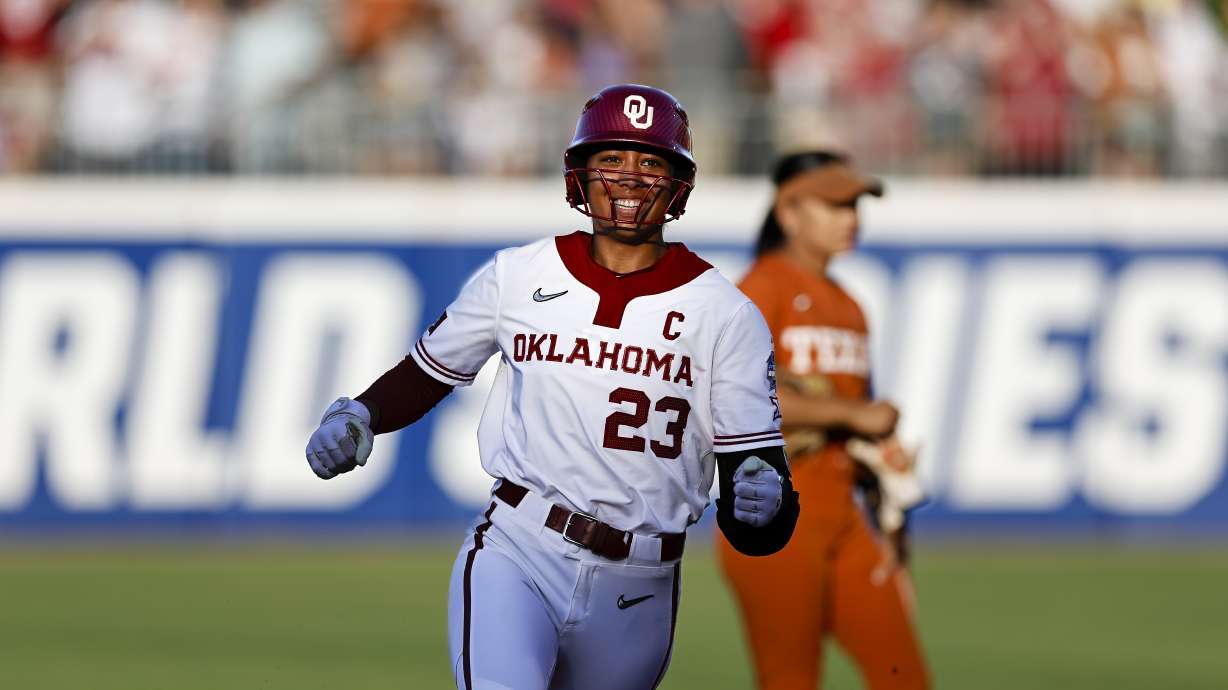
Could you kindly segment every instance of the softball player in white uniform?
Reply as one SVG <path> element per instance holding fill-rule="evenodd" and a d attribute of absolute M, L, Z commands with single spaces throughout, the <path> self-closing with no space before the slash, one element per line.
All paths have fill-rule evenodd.
<path fill-rule="evenodd" d="M 681 558 L 686 528 L 701 517 L 719 464 L 722 498 L 718 502 L 718 523 L 735 547 L 752 554 L 772 553 L 789 540 L 799 509 L 782 449 L 770 332 L 753 303 L 684 245 L 661 241 L 662 225 L 682 213 L 695 176 L 686 113 L 672 96 L 649 86 L 623 85 L 606 88 L 586 104 L 564 161 L 570 204 L 593 218 L 593 233 L 578 232 L 499 252 L 466 285 L 405 359 L 354 400 L 341 398 L 331 406 L 307 446 L 311 469 L 326 479 L 365 463 L 373 434 L 396 430 L 418 418 L 455 386 L 470 385 L 491 354 L 501 354 L 497 376 L 478 431 L 482 467 L 497 480 L 488 507 L 475 522 L 456 559 L 449 596 L 449 643 L 458 687 L 465 690 L 574 688 L 623 690 L 656 687 L 668 667 L 678 605 Z"/>

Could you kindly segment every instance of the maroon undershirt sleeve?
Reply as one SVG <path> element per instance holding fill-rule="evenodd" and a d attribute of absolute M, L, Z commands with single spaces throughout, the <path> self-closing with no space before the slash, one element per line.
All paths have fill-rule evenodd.
<path fill-rule="evenodd" d="M 422 417 L 452 391 L 453 387 L 443 383 L 425 373 L 412 356 L 406 356 L 402 361 L 379 377 L 369 388 L 354 399 L 365 405 L 371 414 L 371 429 L 376 434 L 396 431 L 409 425 Z"/>

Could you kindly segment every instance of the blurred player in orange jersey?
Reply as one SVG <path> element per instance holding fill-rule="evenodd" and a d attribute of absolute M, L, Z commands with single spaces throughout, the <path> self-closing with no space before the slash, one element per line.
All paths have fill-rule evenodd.
<path fill-rule="evenodd" d="M 859 305 L 826 274 L 830 258 L 855 247 L 859 226 L 857 203 L 862 194 L 883 195 L 881 182 L 856 173 L 844 155 L 818 150 L 789 156 L 779 161 L 773 178 L 777 189 L 756 247 L 756 261 L 740 285 L 765 316 L 775 342 L 779 400 L 795 484 L 805 503 L 793 540 L 775 555 L 752 559 L 733 550 L 718 533 L 719 560 L 741 606 L 760 690 L 799 690 L 819 687 L 824 640 L 830 633 L 855 661 L 870 689 L 929 688 L 930 680 L 914 625 L 911 583 L 903 562 L 903 511 L 920 500 L 911 459 L 893 436 L 899 412 L 889 402 L 871 399 L 866 323 Z M 871 526 L 855 497 L 855 488 L 864 476 L 871 476 L 874 520 L 887 536 Z"/>

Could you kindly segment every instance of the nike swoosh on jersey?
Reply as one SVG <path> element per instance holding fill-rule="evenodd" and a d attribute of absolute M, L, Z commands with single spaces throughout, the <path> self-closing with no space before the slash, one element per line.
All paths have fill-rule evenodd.
<path fill-rule="evenodd" d="M 617 605 L 619 609 L 626 609 L 653 597 L 653 594 L 643 596 L 628 600 L 621 594 L 618 600 Z"/>
<path fill-rule="evenodd" d="M 569 290 L 564 290 L 560 292 L 546 295 L 542 293 L 539 287 L 532 296 L 533 300 L 536 302 L 543 302 L 551 300 L 566 294 Z"/>

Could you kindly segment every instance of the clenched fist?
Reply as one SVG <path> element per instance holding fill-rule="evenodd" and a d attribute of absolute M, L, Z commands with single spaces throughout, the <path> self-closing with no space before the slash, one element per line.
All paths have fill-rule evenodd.
<path fill-rule="evenodd" d="M 781 505 L 782 499 L 782 478 L 775 468 L 758 457 L 750 456 L 740 464 L 733 476 L 734 516 L 739 521 L 758 527 L 766 525 L 774 519 Z"/>
<path fill-rule="evenodd" d="M 371 452 L 373 444 L 373 434 L 370 428 L 370 413 L 363 404 L 342 396 L 329 406 L 322 418 L 320 425 L 311 435 L 306 450 L 306 455 L 309 465 L 316 475 L 323 479 L 329 479 L 339 474 L 351 471 L 357 466 L 364 465 Z"/>

